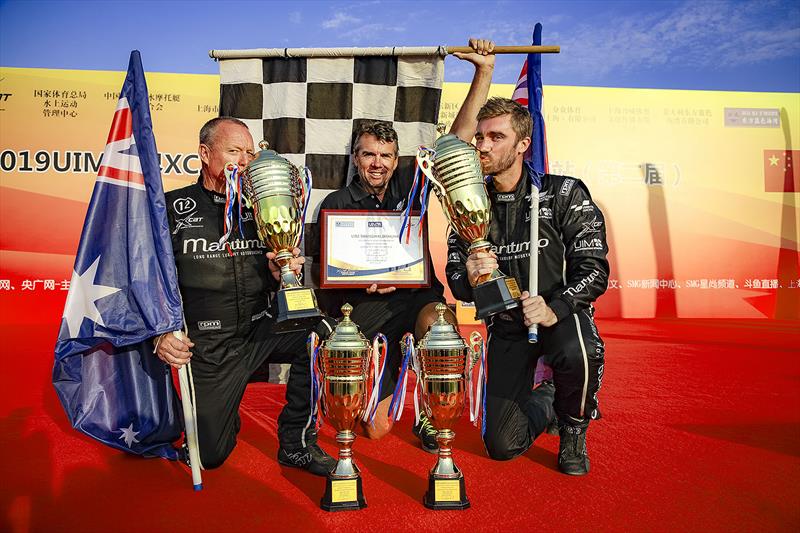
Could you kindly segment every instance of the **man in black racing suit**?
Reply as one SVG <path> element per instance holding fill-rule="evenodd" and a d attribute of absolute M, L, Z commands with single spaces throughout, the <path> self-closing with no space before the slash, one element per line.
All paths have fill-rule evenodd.
<path fill-rule="evenodd" d="M 227 244 L 219 244 L 224 232 L 226 200 L 224 169 L 228 163 L 237 164 L 241 173 L 254 156 L 253 141 L 245 123 L 235 119 L 220 117 L 210 121 L 201 129 L 199 153 L 202 163 L 201 175 L 197 183 L 165 194 L 180 289 L 189 338 L 180 339 L 169 333 L 157 338 L 157 355 L 167 363 L 177 368 L 191 360 L 196 402 L 200 460 L 205 469 L 219 467 L 233 451 L 240 426 L 238 410 L 249 377 L 271 354 L 293 355 L 286 395 L 286 403 L 278 419 L 279 461 L 283 465 L 304 468 L 317 475 L 326 475 L 336 462 L 316 444 L 316 428 L 311 416 L 309 360 L 306 349 L 307 330 L 273 335 L 274 312 L 270 307 L 270 296 L 278 287 L 278 267 L 257 234 L 252 209 L 241 206 L 241 235 L 238 202 L 233 205 L 233 230 Z M 326 318 L 318 329 L 322 335 L 331 330 Z M 291 265 L 298 272 L 304 258 L 296 256 Z"/>
<path fill-rule="evenodd" d="M 581 475 L 589 472 L 585 438 L 589 421 L 597 416 L 597 395 L 603 376 L 604 346 L 594 322 L 592 302 L 606 290 L 609 273 L 604 218 L 584 184 L 578 179 L 547 174 L 541 179 L 538 245 L 534 248 L 530 234 L 531 169 L 522 159 L 529 145 L 532 123 L 528 109 L 510 100 L 492 97 L 478 113 L 476 140 L 484 173 L 492 177 L 488 184 L 492 215 L 488 239 L 493 244 L 492 252 L 467 255 L 468 244 L 451 231 L 448 240 L 447 279 L 454 296 L 463 301 L 473 301 L 472 290 L 478 277 L 499 267 L 503 273 L 516 279 L 521 288 L 529 287 L 529 262 L 532 249 L 538 249 L 538 296 L 523 292 L 520 307 L 494 315 L 487 320 L 489 336 L 485 444 L 490 457 L 500 460 L 510 459 L 526 451 L 554 419 L 559 425 L 560 442 L 558 468 L 566 474 Z M 535 367 L 540 356 L 553 370 L 553 379 L 533 389 Z M 533 324 L 540 326 L 538 344 L 527 343 L 527 328 Z"/>

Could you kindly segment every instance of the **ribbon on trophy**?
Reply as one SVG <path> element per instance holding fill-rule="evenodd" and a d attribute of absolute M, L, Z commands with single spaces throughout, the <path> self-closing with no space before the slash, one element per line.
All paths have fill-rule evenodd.
<path fill-rule="evenodd" d="M 378 333 L 373 340 L 373 388 L 363 416 L 362 420 L 367 421 L 374 426 L 374 418 L 377 412 L 379 401 L 379 397 L 383 379 L 387 356 L 388 346 L 388 341 L 384 334 Z M 379 344 L 381 345 L 380 351 Z"/>
<path fill-rule="evenodd" d="M 408 341 L 412 348 L 412 352 L 410 360 L 410 363 L 415 373 L 416 379 L 413 394 L 415 417 L 415 425 L 419 424 L 421 411 L 420 404 L 419 388 L 422 374 L 421 370 L 422 368 L 418 352 L 414 347 L 414 339 L 413 334 L 407 332 Z"/>
<path fill-rule="evenodd" d="M 303 241 L 306 217 L 307 209 L 309 204 L 312 191 L 312 175 L 310 169 L 307 167 L 303 167 L 303 172 L 305 181 L 301 183 L 302 189 L 300 197 L 303 199 L 300 234 L 299 236 L 298 243 Z"/>
<path fill-rule="evenodd" d="M 318 334 L 315 331 L 309 334 L 307 341 L 307 349 L 309 354 L 311 387 L 310 385 L 310 401 L 311 417 L 314 428 L 322 427 L 323 423 L 322 418 L 318 416 L 321 396 L 322 379 L 319 368 L 318 357 L 321 345 Z"/>
<path fill-rule="evenodd" d="M 241 177 L 237 166 L 229 162 L 224 169 L 226 192 L 226 197 L 223 235 L 219 241 L 219 245 L 225 245 L 229 255 L 234 255 L 228 243 L 234 227 L 233 220 L 233 207 L 238 197 L 239 201 L 239 218 L 238 222 L 240 235 L 244 236 L 242 228 L 241 197 Z"/>
<path fill-rule="evenodd" d="M 486 345 L 485 341 L 477 332 L 473 332 L 470 338 L 470 342 L 473 350 L 478 350 L 480 362 L 478 374 L 475 394 L 473 398 L 473 388 L 471 382 L 472 372 L 468 372 L 469 386 L 470 420 L 476 427 L 479 417 L 481 420 L 481 433 L 485 435 L 486 423 L 486 390 L 488 382 L 488 369 L 486 361 Z"/>
<path fill-rule="evenodd" d="M 399 421 L 401 417 L 405 400 L 408 376 L 408 368 L 414 351 L 413 340 L 413 335 L 407 332 L 402 339 L 401 344 L 405 344 L 405 352 L 400 365 L 400 373 L 394 390 L 388 411 L 390 420 Z"/>
<path fill-rule="evenodd" d="M 405 232 L 407 244 L 409 242 L 411 227 L 410 215 L 414 199 L 417 195 L 417 191 L 421 188 L 420 197 L 420 207 L 421 205 L 419 224 L 418 222 L 420 236 L 423 230 L 423 221 L 427 211 L 429 184 L 428 174 L 430 170 L 435 151 L 420 145 L 415 161 L 415 167 L 414 178 L 411 189 L 407 198 L 399 237 L 401 242 Z"/>

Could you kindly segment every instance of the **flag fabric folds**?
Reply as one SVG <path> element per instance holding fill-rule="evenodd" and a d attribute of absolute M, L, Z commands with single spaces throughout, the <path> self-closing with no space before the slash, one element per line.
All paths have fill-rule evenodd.
<path fill-rule="evenodd" d="M 543 92 L 541 74 L 541 54 L 532 53 L 527 56 L 511 99 L 521 104 L 527 106 L 533 119 L 533 130 L 531 136 L 532 141 L 530 149 L 526 155 L 526 159 L 534 171 L 531 177 L 536 183 L 537 188 L 540 188 L 540 178 L 549 171 L 546 142 L 546 134 L 542 109 L 542 102 Z M 541 45 L 541 37 L 542 27 L 541 23 L 537 23 L 534 29 L 532 45 L 537 46 Z"/>
<path fill-rule="evenodd" d="M 55 350 L 53 382 L 60 400 L 74 428 L 110 446 L 136 454 L 177 459 L 177 454 L 170 444 L 180 436 L 182 426 L 170 369 L 153 354 L 152 336 L 182 328 L 182 312 L 155 141 L 152 130 L 148 94 L 139 52 L 133 50 L 85 220 Z"/>
<path fill-rule="evenodd" d="M 353 173 L 350 161 L 351 144 L 354 130 L 364 120 L 384 120 L 392 123 L 399 136 L 400 161 L 396 172 L 412 174 L 414 167 L 414 158 L 419 145 L 431 145 L 435 139 L 443 75 L 443 58 L 437 55 L 424 56 L 305 57 L 234 59 L 220 61 L 220 115 L 241 119 L 247 124 L 257 144 L 262 138 L 276 151 L 298 166 L 309 166 L 313 176 L 313 190 L 307 223 L 316 221 L 319 204 L 327 194 L 346 185 Z"/>

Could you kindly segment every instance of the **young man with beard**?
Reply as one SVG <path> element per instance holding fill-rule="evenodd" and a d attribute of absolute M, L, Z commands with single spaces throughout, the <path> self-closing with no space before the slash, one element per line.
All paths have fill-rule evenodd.
<path fill-rule="evenodd" d="M 532 254 L 537 252 L 539 264 L 538 295 L 522 292 L 520 307 L 487 318 L 489 335 L 485 446 L 491 458 L 499 460 L 511 459 L 525 452 L 554 419 L 558 423 L 560 438 L 558 466 L 564 474 L 583 475 L 589 472 L 589 461 L 586 449 L 586 431 L 590 420 L 597 416 L 597 395 L 603 375 L 604 346 L 594 323 L 592 303 L 606 290 L 609 271 L 603 214 L 594 203 L 585 185 L 576 178 L 546 174 L 542 178 L 539 213 L 539 236 L 530 236 L 531 167 L 522 160 L 531 142 L 532 121 L 528 109 L 508 99 L 491 98 L 472 119 L 483 171 L 489 178 L 487 186 L 491 202 L 492 216 L 488 239 L 493 245 L 492 252 L 467 255 L 468 244 L 452 232 L 449 236 L 447 274 L 449 285 L 455 297 L 463 301 L 473 301 L 473 289 L 479 277 L 497 268 L 516 279 L 521 288 L 529 287 L 529 263 Z M 553 379 L 533 388 L 536 364 L 540 357 L 553 369 Z M 539 325 L 539 341 L 535 345 L 527 342 L 527 328 L 534 324 Z"/>
<path fill-rule="evenodd" d="M 238 234 L 239 222 L 235 218 L 236 229 L 225 245 L 218 244 L 224 232 L 226 197 L 224 168 L 230 163 L 237 165 L 240 173 L 255 157 L 253 140 L 246 124 L 234 118 L 220 117 L 207 122 L 200 131 L 198 152 L 202 163 L 201 176 L 195 184 L 166 193 L 166 203 L 188 335 L 181 339 L 168 332 L 156 340 L 156 354 L 165 362 L 177 368 L 191 361 L 195 389 L 200 458 L 205 469 L 220 467 L 233 450 L 240 427 L 239 407 L 250 375 L 273 354 L 292 354 L 291 374 L 286 389 L 286 403 L 278 418 L 278 462 L 282 465 L 305 469 L 316 475 L 325 476 L 337 462 L 319 447 L 311 415 L 309 359 L 306 348 L 307 331 L 273 334 L 275 312 L 270 302 L 272 293 L 278 289 L 279 267 L 258 237 L 252 209 L 241 206 L 243 235 Z M 291 267 L 298 273 L 304 261 L 295 248 Z M 330 332 L 332 323 L 324 318 L 317 329 L 323 337 Z M 236 198 L 233 212 L 240 213 Z"/>

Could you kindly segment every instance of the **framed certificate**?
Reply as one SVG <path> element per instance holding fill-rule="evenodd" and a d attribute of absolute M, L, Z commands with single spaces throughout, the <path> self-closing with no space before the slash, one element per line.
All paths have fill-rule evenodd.
<path fill-rule="evenodd" d="M 321 267 L 320 288 L 364 288 L 376 283 L 379 287 L 393 286 L 405 288 L 426 287 L 430 286 L 429 262 L 427 258 L 428 242 L 427 224 L 423 228 L 422 236 L 419 232 L 419 213 L 413 213 L 410 219 L 413 223 L 408 241 L 399 238 L 404 213 L 397 211 L 335 210 L 321 210 L 319 217 L 321 228 Z"/>

